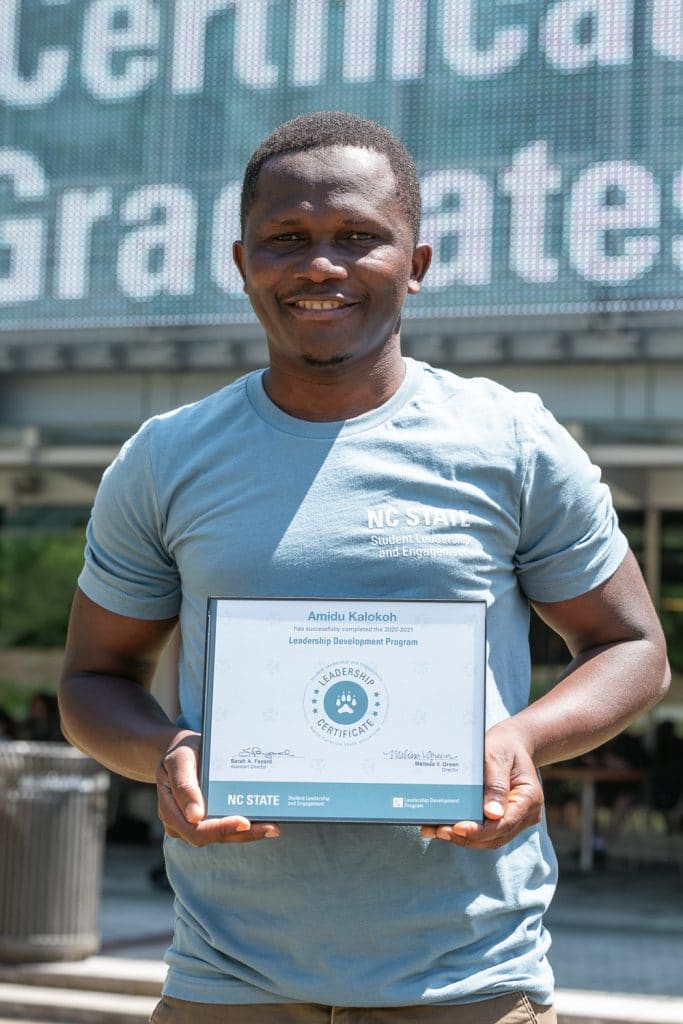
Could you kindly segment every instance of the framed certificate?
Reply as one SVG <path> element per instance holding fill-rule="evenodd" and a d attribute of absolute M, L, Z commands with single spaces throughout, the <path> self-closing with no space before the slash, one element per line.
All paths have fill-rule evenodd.
<path fill-rule="evenodd" d="M 209 816 L 240 814 L 258 820 L 450 823 L 482 819 L 486 642 L 484 602 L 399 600 L 243 599 L 211 598 L 208 603 L 202 760 L 202 786 Z"/>

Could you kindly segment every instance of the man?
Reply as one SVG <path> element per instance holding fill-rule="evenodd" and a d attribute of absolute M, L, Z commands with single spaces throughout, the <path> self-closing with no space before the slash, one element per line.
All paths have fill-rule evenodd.
<path fill-rule="evenodd" d="M 488 381 L 471 381 L 401 358 L 400 317 L 406 296 L 417 292 L 430 263 L 430 247 L 418 243 L 420 204 L 416 169 L 402 145 L 382 127 L 350 114 L 308 114 L 282 126 L 256 150 L 246 170 L 242 206 L 242 237 L 233 250 L 247 293 L 268 337 L 269 365 L 200 402 L 145 423 L 104 476 L 89 528 L 86 561 L 72 615 L 61 693 L 63 723 L 72 741 L 118 773 L 157 784 L 169 878 L 177 896 L 178 916 L 163 999 L 154 1022 L 467 1022 L 554 1021 L 547 935 L 541 922 L 555 883 L 555 862 L 541 818 L 542 797 L 537 767 L 582 753 L 618 732 L 664 693 L 668 671 L 660 627 L 597 471 L 534 396 L 516 395 Z M 197 779 L 206 598 L 212 596 L 484 598 L 488 605 L 487 721 L 484 822 L 445 823 L 439 827 L 254 823 L 241 816 L 206 820 Z M 381 559 L 369 528 L 368 511 L 390 503 L 394 510 L 460 510 L 466 539 L 453 545 L 454 527 L 434 527 L 434 557 Z M 574 659 L 555 688 L 529 708 L 528 602 L 565 638 Z M 159 652 L 180 620 L 180 722 L 170 722 L 147 690 Z"/>

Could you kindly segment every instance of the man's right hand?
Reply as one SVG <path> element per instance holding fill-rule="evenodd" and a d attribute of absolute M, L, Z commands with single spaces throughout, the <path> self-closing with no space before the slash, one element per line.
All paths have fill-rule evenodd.
<path fill-rule="evenodd" d="M 206 819 L 205 805 L 198 780 L 201 734 L 183 729 L 176 736 L 159 763 L 156 779 L 159 817 L 168 836 L 180 839 L 196 847 L 202 847 L 212 843 L 249 842 L 266 838 L 274 838 L 280 835 L 277 824 L 261 822 L 251 823 L 248 818 L 240 815 L 221 818 Z"/>
<path fill-rule="evenodd" d="M 157 786 L 159 816 L 168 835 L 200 848 L 212 842 L 247 842 L 280 835 L 278 826 L 271 823 L 252 823 L 242 816 L 206 820 L 206 809 L 199 785 L 199 754 L 202 736 L 192 730 L 179 730 L 149 691 L 158 659 L 178 620 L 142 620 L 119 615 L 101 607 L 79 590 L 74 599 L 59 694 L 63 732 L 73 744 L 116 773 Z"/>

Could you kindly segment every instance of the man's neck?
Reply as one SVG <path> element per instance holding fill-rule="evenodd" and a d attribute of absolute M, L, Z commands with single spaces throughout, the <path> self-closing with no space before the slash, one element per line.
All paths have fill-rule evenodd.
<path fill-rule="evenodd" d="M 288 414 L 299 419 L 317 422 L 333 422 L 354 418 L 381 406 L 396 393 L 405 378 L 405 365 L 398 350 L 394 356 L 375 362 L 372 367 L 347 366 L 287 368 L 271 365 L 264 375 L 265 390 L 272 402 Z"/>

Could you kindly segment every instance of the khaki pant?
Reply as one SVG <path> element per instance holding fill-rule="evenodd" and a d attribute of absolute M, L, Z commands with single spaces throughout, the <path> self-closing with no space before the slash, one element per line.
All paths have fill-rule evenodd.
<path fill-rule="evenodd" d="M 150 1024 L 558 1024 L 553 1006 L 541 1006 L 531 1002 L 522 992 L 464 1005 L 437 1005 L 391 1008 L 354 1008 L 330 1007 L 311 1004 L 277 1004 L 235 1005 L 188 1002 L 164 996 L 150 1019 Z"/>

